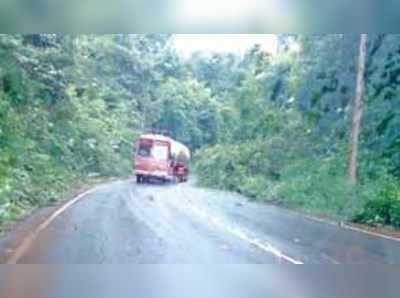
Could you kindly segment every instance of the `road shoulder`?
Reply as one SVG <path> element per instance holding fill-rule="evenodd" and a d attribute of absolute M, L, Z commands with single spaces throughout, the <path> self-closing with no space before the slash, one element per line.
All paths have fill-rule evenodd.
<path fill-rule="evenodd" d="M 66 194 L 58 201 L 50 205 L 33 209 L 23 217 L 16 221 L 7 224 L 0 235 L 0 264 L 8 263 L 21 245 L 31 237 L 35 230 L 48 220 L 51 216 L 70 202 L 79 196 L 101 184 L 112 182 L 118 180 L 117 178 L 101 178 L 103 179 L 98 179 L 87 182 L 84 186 L 77 187 Z"/>

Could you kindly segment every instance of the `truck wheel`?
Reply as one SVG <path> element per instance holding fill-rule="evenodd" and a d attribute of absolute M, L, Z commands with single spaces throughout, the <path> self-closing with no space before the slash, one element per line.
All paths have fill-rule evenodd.
<path fill-rule="evenodd" d="M 136 182 L 137 184 L 141 184 L 143 180 L 143 177 L 140 175 L 136 175 Z"/>

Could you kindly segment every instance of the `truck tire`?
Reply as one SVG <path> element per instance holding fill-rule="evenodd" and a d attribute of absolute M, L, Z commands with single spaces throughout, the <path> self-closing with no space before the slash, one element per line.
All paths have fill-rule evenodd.
<path fill-rule="evenodd" d="M 140 175 L 136 175 L 136 182 L 137 184 L 141 184 L 143 181 L 143 177 Z"/>

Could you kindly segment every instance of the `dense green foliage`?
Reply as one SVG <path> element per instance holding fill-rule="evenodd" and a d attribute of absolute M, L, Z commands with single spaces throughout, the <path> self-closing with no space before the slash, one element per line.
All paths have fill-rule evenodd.
<path fill-rule="evenodd" d="M 83 183 L 90 177 L 125 176 L 131 174 L 133 142 L 139 134 L 153 129 L 164 130 L 194 148 L 215 143 L 217 109 L 209 90 L 187 73 L 184 66 L 170 44 L 168 35 L 133 35 L 77 36 L 40 34 L 42 35 L 0 35 L 0 223 L 19 216 L 28 209 L 54 201 L 73 185 Z"/>
<path fill-rule="evenodd" d="M 197 67 L 198 77 L 217 94 L 223 93 L 224 110 L 229 112 L 229 117 L 220 122 L 221 132 L 219 145 L 201 149 L 197 154 L 197 169 L 201 182 L 208 186 L 234 190 L 256 199 L 276 201 L 308 211 L 327 214 L 333 217 L 355 220 L 359 222 L 386 224 L 400 227 L 399 217 L 400 187 L 400 146 L 400 135 L 399 92 L 398 87 L 400 52 L 400 35 L 370 35 L 369 40 L 366 78 L 367 82 L 359 162 L 358 166 L 359 182 L 355 188 L 347 184 L 346 175 L 351 108 L 350 104 L 354 94 L 358 36 L 336 35 L 282 37 L 283 42 L 300 44 L 300 50 L 291 50 L 290 46 L 271 57 L 263 55 L 255 48 L 233 64 L 231 57 L 205 58 Z M 218 84 L 215 76 L 209 76 L 203 69 L 219 71 L 225 68 L 231 69 L 229 77 L 222 77 Z M 228 89 L 220 88 L 227 80 L 230 84 Z"/>
<path fill-rule="evenodd" d="M 187 59 L 180 57 L 171 44 L 171 36 L 166 34 L 83 36 L 41 34 L 37 35 L 0 35 L 0 223 L 18 216 L 30 208 L 48 203 L 60 198 L 63 192 L 93 176 L 125 176 L 131 174 L 133 142 L 139 134 L 151 131 L 163 132 L 187 144 L 195 153 L 194 163 L 200 183 L 208 186 L 237 191 L 254 199 L 275 201 L 296 208 L 362 222 L 400 226 L 400 88 L 400 35 L 369 35 L 364 113 L 358 166 L 359 184 L 354 188 L 345 181 L 351 109 L 350 104 L 354 94 L 358 36 L 348 35 L 300 36 L 281 35 L 278 40 L 282 43 L 277 54 L 269 55 L 256 45 L 245 54 L 195 54 Z"/>

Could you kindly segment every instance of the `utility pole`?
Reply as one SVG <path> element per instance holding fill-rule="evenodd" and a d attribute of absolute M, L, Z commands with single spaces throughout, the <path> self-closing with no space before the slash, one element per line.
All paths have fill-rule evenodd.
<path fill-rule="evenodd" d="M 364 79 L 365 71 L 365 65 L 367 50 L 367 34 L 361 34 L 360 38 L 359 51 L 357 74 L 356 91 L 354 99 L 352 105 L 352 120 L 351 125 L 350 146 L 348 162 L 348 170 L 347 177 L 349 185 L 357 185 L 357 162 L 359 142 L 361 126 L 361 122 L 363 110 L 363 105 L 362 98 L 364 93 L 365 85 Z"/>

